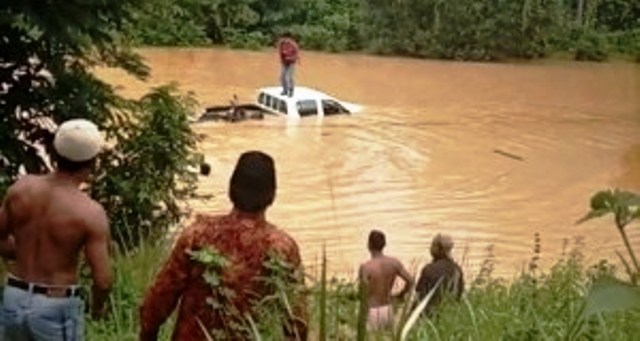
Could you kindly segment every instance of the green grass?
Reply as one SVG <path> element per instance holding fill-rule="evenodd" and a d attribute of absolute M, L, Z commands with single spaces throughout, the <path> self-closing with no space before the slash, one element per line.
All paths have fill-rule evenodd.
<path fill-rule="evenodd" d="M 493 260 L 489 259 L 475 277 L 471 280 L 462 301 L 444 300 L 436 316 L 431 319 L 421 318 L 411 330 L 406 340 L 629 340 L 640 334 L 640 305 L 636 305 L 631 309 L 585 315 L 585 307 L 590 286 L 598 278 L 611 276 L 616 271 L 606 260 L 591 266 L 584 265 L 579 252 L 572 252 L 554 265 L 550 270 L 543 272 L 535 266 L 509 280 L 493 278 L 490 270 Z M 116 280 L 110 300 L 110 316 L 103 321 L 92 321 L 87 315 L 86 334 L 88 340 L 136 340 L 138 331 L 138 309 L 146 289 L 168 254 L 168 244 L 145 245 L 137 251 L 116 255 L 114 262 Z M 327 290 L 324 295 L 321 281 L 307 281 L 310 322 L 309 340 L 317 340 L 320 335 L 325 335 L 327 340 L 358 340 L 358 318 L 361 314 L 358 288 L 355 282 L 330 278 L 325 284 Z M 271 335 L 278 335 L 278 326 L 271 322 L 255 321 L 264 341 Z M 369 336 L 368 340 L 397 340 L 399 327 L 396 331 Z M 162 329 L 160 340 L 168 340 L 174 323 L 171 319 Z M 321 309 L 324 305 L 326 311 L 323 324 L 325 328 L 320 331 Z M 397 303 L 394 310 L 400 314 L 404 307 L 403 303 Z M 532 263 L 536 263 L 537 255 L 533 255 Z"/>
<path fill-rule="evenodd" d="M 93 321 L 87 315 L 86 326 L 86 332 L 87 340 L 98 341 L 110 341 L 114 340 L 125 341 L 138 339 L 139 321 L 138 309 L 146 289 L 152 282 L 157 271 L 167 257 L 170 246 L 165 243 L 147 244 L 134 251 L 116 254 L 114 260 L 114 267 L 115 283 L 109 300 L 110 316 L 104 320 Z M 163 328 L 160 339 L 168 341 L 174 320 L 170 320 L 167 325 Z M 86 269 L 83 273 L 86 281 L 87 274 Z"/>
<path fill-rule="evenodd" d="M 481 270 L 476 278 L 469 285 L 462 301 L 444 300 L 436 316 L 431 319 L 421 318 L 408 335 L 408 340 L 566 340 L 585 339 L 608 340 L 628 340 L 640 334 L 640 306 L 630 310 L 586 316 L 584 312 L 589 287 L 595 279 L 610 276 L 614 273 L 613 267 L 604 261 L 589 267 L 585 266 L 579 253 L 575 252 L 560 260 L 545 274 L 535 266 L 510 281 L 491 277 L 491 271 Z M 136 252 L 117 256 L 115 260 L 116 282 L 111 298 L 111 316 L 105 321 L 87 321 L 87 336 L 89 340 L 135 340 L 138 332 L 138 308 L 145 290 L 160 265 L 166 257 L 166 246 L 161 245 L 147 246 Z M 330 278 L 326 283 L 309 283 L 310 340 L 316 340 L 321 334 L 329 340 L 355 340 L 358 336 L 358 321 L 360 302 L 357 283 Z M 262 333 L 262 340 L 268 340 L 270 335 L 278 335 L 277 326 L 272 323 L 266 326 L 259 321 L 255 321 Z M 397 339 L 398 327 L 395 334 L 391 332 L 370 336 L 370 340 L 386 340 Z M 161 340 L 168 340 L 172 327 L 170 322 L 164 327 Z M 404 309 L 403 303 L 397 303 L 395 309 L 398 313 Z M 491 260 L 483 266 L 492 267 Z M 323 307 L 327 310 L 325 314 L 321 313 Z M 319 325 L 325 326 L 321 331 Z"/>

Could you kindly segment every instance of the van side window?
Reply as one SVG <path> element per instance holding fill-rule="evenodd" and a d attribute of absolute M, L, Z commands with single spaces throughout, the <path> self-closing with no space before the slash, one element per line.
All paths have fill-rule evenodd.
<path fill-rule="evenodd" d="M 265 104 L 266 100 L 265 102 L 265 97 L 266 97 L 265 93 L 261 92 L 259 95 L 258 99 L 258 103 L 263 104 Z"/>
<path fill-rule="evenodd" d="M 302 100 L 297 102 L 297 108 L 300 116 L 302 116 L 317 115 L 318 111 L 317 104 L 315 100 Z"/>
<path fill-rule="evenodd" d="M 282 100 L 280 100 L 279 105 L 277 109 L 278 111 L 282 113 L 287 114 L 287 109 L 286 102 Z"/>

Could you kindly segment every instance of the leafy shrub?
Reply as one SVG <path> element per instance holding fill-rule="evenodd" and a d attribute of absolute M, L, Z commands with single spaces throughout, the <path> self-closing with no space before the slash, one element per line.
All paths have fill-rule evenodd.
<path fill-rule="evenodd" d="M 576 60 L 583 61 L 605 61 L 608 57 L 608 47 L 605 39 L 600 35 L 591 31 L 587 31 L 577 40 L 574 56 Z"/>
<path fill-rule="evenodd" d="M 137 102 L 131 104 L 129 114 L 119 118 L 119 134 L 123 135 L 120 142 L 108 153 L 104 155 L 101 161 L 102 166 L 92 187 L 92 195 L 102 203 L 111 217 L 113 235 L 120 245 L 129 248 L 135 247 L 148 237 L 162 237 L 168 227 L 176 224 L 182 216 L 178 201 L 185 199 L 194 191 L 197 178 L 195 171 L 203 159 L 196 152 L 196 137 L 189 124 L 189 115 L 192 111 L 195 103 L 191 96 L 180 96 L 174 86 L 164 86 L 155 89 Z"/>
<path fill-rule="evenodd" d="M 161 232 L 180 218 L 178 202 L 192 192 L 196 169 L 192 168 L 197 162 L 194 136 L 188 125 L 188 115 L 192 101 L 186 96 L 178 96 L 175 89 L 166 86 L 158 89 L 139 100 L 127 100 L 117 95 L 113 87 L 91 74 L 91 68 L 101 66 L 120 68 L 141 79 L 145 79 L 149 72 L 140 57 L 122 44 L 121 28 L 133 19 L 132 13 L 147 3 L 131 0 L 108 1 L 92 0 L 71 0 L 63 2 L 35 3 L 31 1 L 0 2 L 0 120 L 1 168 L 0 175 L 1 197 L 8 183 L 17 179 L 21 173 L 44 173 L 50 169 L 49 159 L 51 143 L 56 125 L 71 118 L 86 118 L 96 123 L 105 133 L 112 151 L 101 156 L 92 195 L 107 207 L 115 237 L 122 245 L 135 246 L 154 229 Z"/>

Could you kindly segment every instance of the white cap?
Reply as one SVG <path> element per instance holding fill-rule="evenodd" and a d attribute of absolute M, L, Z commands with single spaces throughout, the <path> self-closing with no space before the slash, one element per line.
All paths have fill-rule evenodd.
<path fill-rule="evenodd" d="M 103 144 L 103 139 L 96 125 L 88 120 L 82 119 L 72 119 L 61 124 L 58 128 L 56 132 L 53 144 L 58 155 L 70 161 L 79 162 L 87 161 L 95 157 L 101 151 Z"/>

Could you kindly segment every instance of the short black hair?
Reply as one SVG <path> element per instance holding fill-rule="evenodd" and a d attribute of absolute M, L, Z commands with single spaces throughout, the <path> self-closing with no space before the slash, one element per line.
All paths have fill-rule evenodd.
<path fill-rule="evenodd" d="M 382 250 L 386 245 L 386 238 L 384 233 L 378 230 L 372 230 L 369 235 L 368 242 L 368 246 L 369 250 L 374 251 L 382 251 Z"/>
<path fill-rule="evenodd" d="M 272 157 L 260 151 L 248 151 L 241 155 L 236 165 L 230 181 L 229 192 L 229 198 L 237 209 L 244 212 L 255 213 L 263 211 L 273 203 L 277 186 L 274 161 Z"/>
<path fill-rule="evenodd" d="M 66 158 L 61 156 L 54 151 L 53 155 L 53 159 L 55 163 L 57 169 L 61 171 L 71 173 L 75 173 L 89 169 L 94 168 L 96 161 L 95 157 L 88 160 L 79 162 L 70 160 Z"/>
<path fill-rule="evenodd" d="M 211 167 L 210 164 L 206 163 L 207 162 L 202 162 L 200 165 L 200 174 L 204 176 L 208 176 L 209 175 L 211 171 Z"/>

